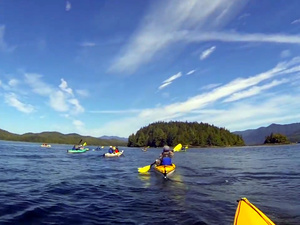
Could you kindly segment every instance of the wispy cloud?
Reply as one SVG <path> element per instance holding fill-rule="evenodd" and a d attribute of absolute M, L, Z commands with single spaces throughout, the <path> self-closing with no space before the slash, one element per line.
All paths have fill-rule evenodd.
<path fill-rule="evenodd" d="M 175 80 L 182 76 L 182 74 L 183 73 L 179 72 L 178 73 L 170 77 L 164 81 L 162 83 L 159 87 L 158 89 L 160 90 L 168 86 L 169 85 Z"/>
<path fill-rule="evenodd" d="M 239 19 L 237 20 L 241 20 L 246 18 L 250 16 L 252 14 L 248 13 L 245 13 L 243 14 L 237 18 Z"/>
<path fill-rule="evenodd" d="M 59 86 L 61 90 L 67 93 L 72 96 L 73 96 L 73 92 L 71 88 L 69 88 L 67 82 L 63 79 L 61 79 L 61 84 Z"/>
<path fill-rule="evenodd" d="M 83 113 L 85 111 L 83 107 L 82 107 L 77 99 L 73 98 L 71 99 L 69 99 L 68 102 L 72 105 L 73 105 L 74 110 L 73 113 L 76 114 Z"/>
<path fill-rule="evenodd" d="M 82 130 L 83 129 L 85 125 L 82 121 L 78 120 L 73 120 L 73 122 L 72 122 L 74 126 L 75 126 L 77 130 Z"/>
<path fill-rule="evenodd" d="M 289 50 L 283 50 L 280 55 L 281 58 L 286 58 L 291 56 L 291 51 Z"/>
<path fill-rule="evenodd" d="M 83 97 L 87 97 L 91 95 L 90 94 L 88 90 L 81 89 L 77 89 L 76 92 L 77 94 Z"/>
<path fill-rule="evenodd" d="M 101 114 L 127 114 L 138 113 L 142 111 L 139 109 L 130 109 L 128 110 L 95 110 L 89 111 L 90 113 Z"/>
<path fill-rule="evenodd" d="M 231 96 L 223 101 L 225 102 L 229 102 L 236 101 L 241 99 L 250 97 L 251 96 L 257 95 L 263 91 L 279 85 L 285 83 L 289 82 L 289 80 L 287 79 L 283 79 L 279 81 L 278 80 L 274 80 L 270 83 L 265 85 L 259 86 L 254 86 L 251 88 L 247 90 L 240 92 L 235 93 Z"/>
<path fill-rule="evenodd" d="M 11 52 L 15 50 L 16 46 L 10 46 L 6 43 L 4 39 L 5 31 L 5 27 L 4 25 L 0 25 L 0 51 L 7 52 Z"/>
<path fill-rule="evenodd" d="M 227 24 L 241 9 L 248 1 L 207 0 L 198 1 L 192 0 L 187 5 L 185 1 L 176 0 L 174 1 L 165 1 L 154 4 L 131 37 L 128 43 L 121 50 L 119 54 L 115 59 L 109 69 L 112 72 L 124 72 L 131 73 L 138 69 L 141 65 L 145 64 L 152 60 L 154 56 L 162 54 L 172 50 L 173 45 L 184 45 L 195 42 L 197 43 L 211 41 L 230 42 L 273 43 L 300 44 L 300 35 L 292 35 L 280 33 L 275 34 L 255 33 L 242 33 L 227 31 L 224 29 L 220 33 L 220 28 Z M 291 23 L 296 23 L 297 19 Z M 204 53 L 203 59 L 206 57 Z"/>
<path fill-rule="evenodd" d="M 96 43 L 92 42 L 84 42 L 80 44 L 80 46 L 85 47 L 95 47 L 96 45 Z"/>
<path fill-rule="evenodd" d="M 202 90 L 210 90 L 215 88 L 216 87 L 220 86 L 222 84 L 220 83 L 214 83 L 216 84 L 211 84 L 201 87 Z"/>
<path fill-rule="evenodd" d="M 17 95 L 13 93 L 9 93 L 4 95 L 5 99 L 5 102 L 9 105 L 17 109 L 18 111 L 23 112 L 28 114 L 34 112 L 34 107 L 32 105 L 28 104 L 26 104 L 22 102 L 18 99 Z"/>
<path fill-rule="evenodd" d="M 72 114 L 76 114 L 83 113 L 85 109 L 81 106 L 79 102 L 74 96 L 73 90 L 69 87 L 67 83 L 62 77 L 60 85 L 58 87 L 54 87 L 42 81 L 42 76 L 38 74 L 31 74 L 27 73 L 26 75 L 25 73 L 25 82 L 30 85 L 31 88 L 33 92 L 42 96 L 49 97 L 49 104 L 55 111 L 62 112 L 69 112 Z"/>
<path fill-rule="evenodd" d="M 183 73 L 179 72 L 178 73 L 172 76 L 164 81 L 163 82 L 163 83 L 167 83 L 172 82 L 182 76 L 182 74 Z"/>
<path fill-rule="evenodd" d="M 52 108 L 56 111 L 61 112 L 65 112 L 69 110 L 69 107 L 66 101 L 66 97 L 64 93 L 63 92 L 59 90 L 60 91 L 53 91 L 50 96 L 49 99 L 50 100 L 49 103 Z"/>
<path fill-rule="evenodd" d="M 33 92 L 43 96 L 47 96 L 51 94 L 54 91 L 52 87 L 41 80 L 42 76 L 38 74 L 28 73 L 26 73 L 25 76 L 25 82 L 31 87 Z"/>
<path fill-rule="evenodd" d="M 294 58 L 292 60 L 278 63 L 274 68 L 247 78 L 239 78 L 221 86 L 219 86 L 207 92 L 191 97 L 185 101 L 177 102 L 164 106 L 159 106 L 155 108 L 149 108 L 143 110 L 135 116 L 115 121 L 104 125 L 101 129 L 92 130 L 92 132 L 105 131 L 103 130 L 120 127 L 119 133 L 124 133 L 137 130 L 141 127 L 154 121 L 186 120 L 184 119 L 202 121 L 212 123 L 216 125 L 228 127 L 231 129 L 239 127 L 238 123 L 243 123 L 251 121 L 251 125 L 255 120 L 257 124 L 259 123 L 266 122 L 266 120 L 259 120 L 258 115 L 265 119 L 268 118 L 279 118 L 287 113 L 292 108 L 295 112 L 299 111 L 295 109 L 300 107 L 300 103 L 292 105 L 292 96 L 267 96 L 270 94 L 263 95 L 265 90 L 269 90 L 281 84 L 288 83 L 292 77 L 300 72 L 300 58 Z M 210 109 L 214 104 L 223 105 L 226 113 L 223 117 L 221 112 L 214 115 L 208 114 L 197 116 L 190 113 L 200 110 Z M 254 103 L 253 100 L 259 97 L 263 103 Z M 277 80 L 273 80 L 281 76 L 285 79 Z M 287 109 L 283 110 L 284 106 Z M 226 108 L 230 108 L 228 111 Z"/>
<path fill-rule="evenodd" d="M 8 85 L 12 87 L 16 87 L 19 83 L 19 80 L 15 79 L 10 79 L 8 83 Z"/>
<path fill-rule="evenodd" d="M 66 9 L 66 11 L 70 11 L 72 7 L 70 2 L 68 1 L 66 1 L 65 11 Z"/>
<path fill-rule="evenodd" d="M 200 60 L 204 60 L 205 59 L 209 56 L 215 51 L 216 47 L 217 46 L 212 46 L 212 47 L 202 52 L 202 54 L 200 56 Z"/>
<path fill-rule="evenodd" d="M 119 72 L 134 72 L 139 66 L 148 62 L 158 53 L 162 50 L 178 42 L 185 42 L 184 35 L 189 36 L 189 30 L 198 30 L 200 31 L 216 29 L 227 23 L 239 10 L 247 1 L 238 1 L 234 2 L 225 0 L 204 0 L 200 1 L 196 0 L 190 0 L 189 2 L 178 0 L 173 1 L 160 1 L 155 3 L 140 24 L 139 27 L 133 35 L 127 45 L 121 50 L 120 54 L 113 63 L 110 68 L 110 71 Z"/>
<path fill-rule="evenodd" d="M 291 24 L 295 24 L 300 23 L 300 19 L 297 19 L 293 21 L 292 20 Z"/>
<path fill-rule="evenodd" d="M 170 82 L 166 83 L 164 83 L 160 85 L 158 89 L 160 90 L 166 87 L 172 83 Z"/>
<path fill-rule="evenodd" d="M 188 115 L 182 118 L 183 120 L 194 121 L 199 121 L 211 123 L 221 127 L 226 127 L 232 131 L 239 130 L 244 130 L 246 126 L 248 129 L 255 128 L 268 125 L 275 122 L 279 123 L 282 122 L 287 123 L 295 121 L 300 119 L 300 115 L 296 113 L 294 114 L 290 112 L 296 111 L 300 108 L 300 103 L 293 101 L 294 97 L 290 95 L 285 95 L 283 96 L 278 96 L 270 98 L 263 98 L 261 102 L 254 102 L 248 101 L 240 102 L 237 104 L 231 104 L 228 109 L 207 111 L 203 110 L 203 112 L 198 112 L 194 115 Z M 293 102 L 293 104 L 289 103 Z"/>
<path fill-rule="evenodd" d="M 194 32 L 195 33 L 191 33 L 187 36 L 185 33 L 177 34 L 182 36 L 181 37 L 181 38 L 187 41 L 192 42 L 215 41 L 230 42 L 246 42 L 275 43 L 298 44 L 300 44 L 300 35 L 296 35 L 274 34 L 269 34 L 255 33 L 251 34 L 232 32 Z"/>
<path fill-rule="evenodd" d="M 196 70 L 192 70 L 188 72 L 187 71 L 186 75 L 190 75 L 194 73 Z"/>

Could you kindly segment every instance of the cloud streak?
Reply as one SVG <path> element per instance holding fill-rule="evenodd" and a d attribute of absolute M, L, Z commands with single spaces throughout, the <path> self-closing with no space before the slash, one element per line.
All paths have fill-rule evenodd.
<path fill-rule="evenodd" d="M 159 56 L 165 52 L 173 50 L 174 45 L 186 45 L 192 43 L 198 43 L 210 41 L 231 42 L 242 42 L 273 43 L 300 44 L 300 35 L 279 34 L 249 33 L 242 33 L 226 31 L 227 30 L 220 31 L 222 27 L 228 23 L 233 17 L 239 13 L 247 1 L 205 0 L 199 1 L 195 0 L 191 0 L 188 4 L 184 1 L 165 1 L 154 5 L 142 21 L 137 29 L 132 35 L 128 43 L 122 49 L 113 62 L 109 69 L 110 72 L 122 72 L 132 73 L 137 70 L 140 66 L 149 62 L 157 55 Z M 207 58 L 215 48 L 201 54 L 201 60 Z M 299 23 L 296 19 L 292 24 Z"/>
<path fill-rule="evenodd" d="M 4 25 L 0 25 L 0 51 L 7 52 L 11 52 L 15 50 L 16 46 L 7 46 L 9 45 L 5 42 L 4 37 L 5 31 L 5 27 Z"/>
<path fill-rule="evenodd" d="M 79 45 L 82 47 L 95 47 L 96 45 L 96 43 L 92 42 L 84 42 Z"/>
<path fill-rule="evenodd" d="M 186 75 L 190 75 L 194 73 L 196 70 L 192 70 L 188 72 L 187 71 Z"/>
<path fill-rule="evenodd" d="M 177 36 L 182 32 L 188 35 L 188 30 L 201 30 L 199 31 L 214 29 L 221 27 L 223 25 L 242 8 L 246 1 L 242 1 L 230 2 L 226 0 L 204 0 L 200 1 L 196 0 L 190 0 L 189 2 L 178 0 L 172 1 L 165 1 L 154 4 L 140 24 L 136 31 L 132 36 L 128 43 L 121 51 L 111 66 L 109 71 L 114 72 L 127 72 L 131 73 L 138 69 L 140 65 L 142 65 L 148 62 L 159 52 L 175 43 L 184 41 L 181 35 Z"/>
<path fill-rule="evenodd" d="M 195 33 L 190 33 L 188 36 L 184 33 L 179 34 L 177 35 L 181 35 L 182 40 L 185 40 L 191 42 L 217 41 L 228 42 L 250 42 L 271 43 L 275 43 L 296 44 L 300 44 L 300 35 L 296 35 L 274 34 L 267 34 L 257 33 L 251 34 L 232 32 L 211 32 L 201 33 L 193 32 Z"/>
<path fill-rule="evenodd" d="M 202 54 L 200 56 L 200 60 L 203 60 L 210 56 L 215 50 L 216 48 L 216 46 L 212 46 L 212 47 L 202 52 Z"/>
<path fill-rule="evenodd" d="M 168 86 L 169 85 L 175 80 L 181 77 L 182 75 L 182 73 L 180 72 L 174 75 L 162 82 L 162 83 L 159 87 L 158 89 L 160 90 Z"/>
<path fill-rule="evenodd" d="M 19 111 L 28 114 L 34 112 L 34 107 L 32 105 L 28 104 L 26 104 L 22 102 L 18 99 L 17 95 L 13 93 L 9 93 L 4 95 L 5 101 L 7 104 L 15 108 Z"/>
<path fill-rule="evenodd" d="M 140 112 L 143 110 L 137 109 L 130 109 L 128 110 L 95 110 L 89 111 L 90 113 L 101 114 L 133 114 L 133 113 L 135 114 Z"/>
<path fill-rule="evenodd" d="M 268 84 L 261 86 L 254 86 L 251 88 L 247 90 L 240 92 L 235 93 L 231 96 L 228 98 L 223 101 L 225 102 L 230 102 L 239 100 L 244 98 L 248 98 L 248 97 L 260 94 L 263 91 L 282 84 L 285 83 L 286 83 L 290 80 L 286 79 L 283 79 L 279 81 L 277 80 L 275 80 Z"/>
<path fill-rule="evenodd" d="M 291 24 L 295 24 L 300 23 L 300 19 L 297 19 L 293 21 L 292 20 Z"/>

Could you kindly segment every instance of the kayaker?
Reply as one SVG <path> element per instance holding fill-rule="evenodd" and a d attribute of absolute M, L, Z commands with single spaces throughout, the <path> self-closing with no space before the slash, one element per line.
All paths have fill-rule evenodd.
<path fill-rule="evenodd" d="M 114 151 L 112 146 L 111 145 L 108 151 L 108 153 L 113 153 Z"/>
<path fill-rule="evenodd" d="M 77 150 L 81 149 L 82 145 L 74 145 L 72 149 L 73 150 Z"/>
<path fill-rule="evenodd" d="M 118 147 L 115 148 L 115 153 L 119 153 Z"/>
<path fill-rule="evenodd" d="M 171 158 L 172 158 L 174 154 L 173 149 L 172 151 L 168 145 L 166 145 L 163 147 L 163 151 L 160 155 L 159 159 L 156 159 L 156 165 L 172 165 L 172 161 Z"/>

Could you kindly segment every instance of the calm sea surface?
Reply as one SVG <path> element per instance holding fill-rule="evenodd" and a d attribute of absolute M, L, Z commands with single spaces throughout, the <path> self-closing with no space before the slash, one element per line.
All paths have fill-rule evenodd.
<path fill-rule="evenodd" d="M 236 200 L 242 197 L 246 197 L 266 214 L 277 224 L 300 224 L 300 145 L 265 147 L 259 147 L 196 149 L 190 149 L 186 152 L 175 153 L 173 163 L 177 164 L 177 169 L 171 178 L 167 180 L 152 171 L 145 175 L 138 175 L 137 168 L 151 164 L 159 154 L 162 149 L 149 149 L 146 153 L 136 148 L 119 148 L 124 150 L 124 156 L 119 158 L 103 158 L 102 155 L 108 150 L 96 151 L 91 151 L 81 154 L 67 154 L 66 150 L 73 146 L 67 145 L 52 145 L 52 148 L 42 148 L 36 143 L 10 142 L 0 141 L 0 224 L 133 224 L 197 224 L 202 225 L 209 224 L 226 225 L 232 224 L 237 204 Z M 92 150 L 96 146 L 89 146 Z"/>

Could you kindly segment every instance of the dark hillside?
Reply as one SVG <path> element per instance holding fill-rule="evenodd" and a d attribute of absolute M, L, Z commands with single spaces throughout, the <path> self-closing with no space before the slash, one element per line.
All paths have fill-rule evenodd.
<path fill-rule="evenodd" d="M 253 129 L 242 131 L 237 131 L 233 132 L 234 134 L 241 135 L 246 145 L 256 145 L 263 144 L 267 136 L 271 133 L 279 133 L 285 135 L 290 141 L 295 142 L 299 142 L 300 140 L 300 123 L 295 123 L 291 124 L 282 125 L 278 124 L 271 124 L 270 126 L 266 127 L 261 127 L 257 129 Z"/>
<path fill-rule="evenodd" d="M 19 141 L 30 142 L 47 143 L 68 144 L 77 144 L 81 139 L 89 145 L 101 145 L 106 146 L 110 145 L 119 146 L 126 146 L 127 142 L 120 140 L 101 139 L 89 136 L 82 136 L 78 134 L 73 133 L 71 134 L 64 134 L 57 132 L 53 132 L 31 133 L 27 133 L 20 135 L 11 133 L 0 129 L 0 139 L 2 140 Z"/>

